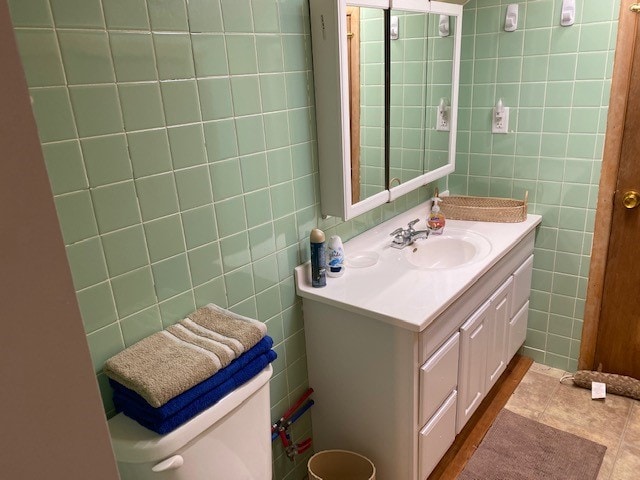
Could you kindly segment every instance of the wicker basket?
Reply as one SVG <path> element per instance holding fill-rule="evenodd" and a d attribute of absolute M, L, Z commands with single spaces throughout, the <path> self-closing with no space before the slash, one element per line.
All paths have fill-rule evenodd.
<path fill-rule="evenodd" d="M 440 207 L 445 217 L 450 219 L 507 223 L 514 223 L 526 221 L 527 216 L 527 210 L 528 192 L 525 192 L 524 200 L 519 200 L 491 197 L 451 196 L 441 197 Z"/>

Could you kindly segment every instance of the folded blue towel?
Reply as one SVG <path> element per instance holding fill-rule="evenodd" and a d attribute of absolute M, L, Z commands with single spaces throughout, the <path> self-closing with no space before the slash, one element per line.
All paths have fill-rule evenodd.
<path fill-rule="evenodd" d="M 278 356 L 272 349 L 255 358 L 222 383 L 194 399 L 172 415 L 161 420 L 149 418 L 154 416 L 154 410 L 160 410 L 149 405 L 145 406 L 114 394 L 114 403 L 117 409 L 143 426 L 161 435 L 169 433 L 181 425 L 219 401 L 223 397 L 254 377 Z"/>
<path fill-rule="evenodd" d="M 245 367 L 256 358 L 270 350 L 273 345 L 272 337 L 264 336 L 256 345 L 234 360 L 226 367 L 220 370 L 214 375 L 173 398 L 160 407 L 152 407 L 142 396 L 112 379 L 108 379 L 114 391 L 114 401 L 126 405 L 134 405 L 139 411 L 144 412 L 144 416 L 151 422 L 159 422 L 175 414 L 201 396 L 222 384 Z"/>
<path fill-rule="evenodd" d="M 139 394 L 150 404 L 155 407 L 163 406 L 167 401 L 212 376 L 242 354 L 258 343 L 267 334 L 267 326 L 263 322 L 241 316 L 212 304 L 208 304 L 194 312 L 184 319 L 131 345 L 106 361 L 103 370 L 107 376 Z"/>

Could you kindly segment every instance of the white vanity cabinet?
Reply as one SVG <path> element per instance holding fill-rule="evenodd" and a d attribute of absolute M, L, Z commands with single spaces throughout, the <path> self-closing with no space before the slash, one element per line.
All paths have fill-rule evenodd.
<path fill-rule="evenodd" d="M 514 246 L 424 329 L 415 331 L 369 317 L 353 308 L 332 305 L 303 295 L 303 308 L 310 385 L 315 389 L 315 404 L 312 414 L 315 449 L 344 449 L 356 451 L 370 458 L 376 466 L 378 480 L 422 480 L 427 478 L 496 381 L 525 339 L 531 273 L 534 232 L 530 232 Z"/>
<path fill-rule="evenodd" d="M 447 220 L 447 228 L 452 241 L 465 237 L 464 231 L 484 237 L 490 246 L 478 260 L 457 268 L 419 268 L 406 257 L 416 250 L 389 248 L 389 233 L 413 220 L 424 216 L 425 206 L 420 205 L 344 243 L 347 259 L 350 254 L 371 250 L 379 253 L 378 263 L 368 268 L 348 267 L 340 278 L 328 278 L 325 288 L 312 288 L 309 263 L 295 269 L 297 293 L 302 297 L 309 383 L 314 389 L 315 406 L 311 411 L 315 451 L 344 448 L 369 457 L 376 466 L 378 480 L 423 480 L 427 478 L 525 340 L 535 229 L 542 217 L 530 214 L 524 222 L 512 224 Z M 435 249 L 444 236 L 425 239 L 423 246 Z"/>

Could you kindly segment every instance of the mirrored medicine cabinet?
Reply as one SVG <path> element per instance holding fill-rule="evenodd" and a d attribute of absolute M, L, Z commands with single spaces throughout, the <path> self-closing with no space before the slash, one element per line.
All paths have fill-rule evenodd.
<path fill-rule="evenodd" d="M 461 35 L 462 1 L 452 3 L 424 0 L 310 0 L 320 177 L 321 213 L 348 220 L 454 171 Z"/>

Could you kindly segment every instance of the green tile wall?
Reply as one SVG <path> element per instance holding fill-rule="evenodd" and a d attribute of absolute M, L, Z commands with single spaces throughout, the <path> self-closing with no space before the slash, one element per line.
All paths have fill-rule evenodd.
<path fill-rule="evenodd" d="M 271 384 L 272 418 L 278 417 L 308 385 L 301 304 L 295 293 L 292 269 L 308 258 L 308 232 L 316 226 L 347 239 L 419 203 L 429 194 L 423 189 L 348 222 L 319 217 L 314 107 L 307 0 L 36 0 L 8 0 L 14 24 L 84 324 L 107 414 L 113 412 L 106 380 L 100 372 L 104 360 L 139 339 L 174 322 L 202 304 L 213 302 L 266 322 L 279 354 Z M 507 1 L 471 0 L 464 11 L 457 169 L 448 179 L 453 193 L 520 197 L 529 190 L 530 211 L 544 215 L 537 237 L 534 279 L 526 352 L 541 362 L 563 368 L 575 368 L 579 345 L 616 31 L 617 1 L 579 1 L 576 25 L 559 27 L 560 0 L 520 1 L 520 29 L 510 34 L 502 30 Z M 305 456 L 291 464 L 279 446 L 274 447 L 274 479 L 304 478 Z M 500 96 L 512 110 L 509 135 L 490 134 L 490 110 Z M 307 416 L 294 427 L 294 439 L 308 435 L 311 427 Z"/>
<path fill-rule="evenodd" d="M 464 8 L 461 74 L 459 127 L 456 171 L 448 179 L 452 193 L 522 198 L 529 191 L 529 211 L 543 215 L 542 227 L 538 231 L 535 244 L 533 285 L 525 353 L 540 362 L 572 371 L 577 367 L 603 147 L 615 44 L 619 3 L 615 0 L 577 0 L 576 24 L 567 28 L 559 26 L 561 0 L 516 1 L 512 0 L 471 0 Z M 510 109 L 509 134 L 491 135 L 490 121 L 491 109 L 499 97 Z M 518 31 L 503 32 L 506 7 L 508 3 L 519 3 Z"/>
<path fill-rule="evenodd" d="M 199 306 L 212 302 L 266 322 L 278 354 L 271 383 L 272 418 L 278 418 L 308 386 L 301 303 L 294 290 L 293 268 L 308 259 L 308 234 L 314 226 L 347 239 L 425 200 L 428 192 L 418 191 L 348 222 L 320 218 L 319 206 L 308 0 L 8 0 L 27 80 L 90 350 L 107 414 L 113 414 L 110 389 L 101 371 L 104 360 L 136 341 L 179 320 Z M 304 478 L 308 454 L 290 463 L 278 442 L 274 444 L 274 479 Z M 310 436 L 310 420 L 308 414 L 294 427 L 294 440 Z"/>

